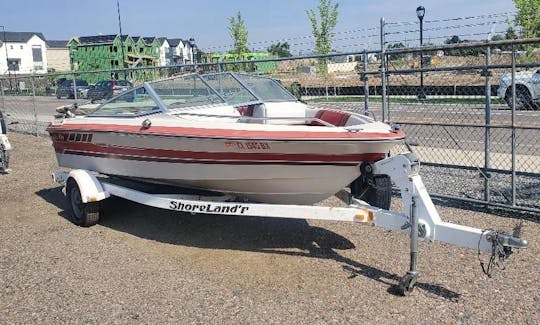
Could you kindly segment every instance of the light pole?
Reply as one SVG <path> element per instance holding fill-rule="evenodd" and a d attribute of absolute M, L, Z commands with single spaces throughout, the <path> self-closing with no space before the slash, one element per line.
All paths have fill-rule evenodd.
<path fill-rule="evenodd" d="M 124 44 L 122 32 L 121 18 L 120 11 L 119 0 L 117 0 L 117 7 L 118 21 L 120 37 L 121 50 L 122 60 L 122 66 L 121 64 L 124 74 L 124 79 L 128 79 L 127 76 L 126 66 L 125 57 Z"/>
<path fill-rule="evenodd" d="M 196 46 L 195 39 L 190 37 L 189 42 L 191 48 L 192 64 L 194 65 L 194 69 L 196 72 Z"/>
<path fill-rule="evenodd" d="M 3 44 L 5 48 L 6 58 L 6 66 L 8 70 L 8 78 L 10 86 L 10 90 L 12 90 L 11 77 L 11 71 L 9 68 L 8 50 L 7 47 L 7 40 L 6 35 L 5 26 L 0 26 L 3 30 Z"/>
<path fill-rule="evenodd" d="M 424 46 L 423 45 L 423 20 L 425 13 L 425 9 L 422 5 L 416 8 L 416 13 L 420 23 L 420 47 Z M 423 76 L 423 71 L 421 71 L 420 74 L 420 89 L 418 94 L 418 98 L 421 99 L 426 99 L 426 96 L 424 91 Z M 420 69 L 424 68 L 423 67 L 423 52 L 421 49 L 420 54 Z"/>

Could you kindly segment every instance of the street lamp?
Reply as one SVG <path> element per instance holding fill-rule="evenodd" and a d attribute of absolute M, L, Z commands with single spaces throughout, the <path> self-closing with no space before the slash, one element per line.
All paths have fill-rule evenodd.
<path fill-rule="evenodd" d="M 425 13 L 425 8 L 422 6 L 418 6 L 416 10 L 416 13 L 420 23 L 420 47 L 424 46 L 423 45 L 423 20 Z M 424 91 L 423 76 L 423 71 L 421 71 L 420 74 L 420 89 L 418 94 L 418 98 L 421 99 L 426 99 L 426 96 Z M 420 54 L 420 69 L 424 68 L 423 67 L 423 52 L 421 49 Z"/>
<path fill-rule="evenodd" d="M 197 68 L 196 63 L 196 46 L 195 39 L 190 37 L 189 42 L 191 49 L 191 55 L 193 67 L 193 68 L 196 73 Z"/>
<path fill-rule="evenodd" d="M 196 52 L 195 48 L 196 46 L 195 39 L 190 37 L 189 42 L 191 49 L 192 60 L 191 60 L 193 64 L 196 62 L 196 57 L 195 52 Z"/>

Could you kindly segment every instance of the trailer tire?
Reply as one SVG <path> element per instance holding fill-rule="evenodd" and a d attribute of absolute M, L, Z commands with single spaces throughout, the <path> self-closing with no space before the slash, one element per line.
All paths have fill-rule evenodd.
<path fill-rule="evenodd" d="M 99 220 L 99 211 L 100 207 L 99 202 L 88 202 L 86 203 L 82 202 L 81 192 L 77 183 L 74 179 L 70 178 L 67 182 L 66 187 L 66 195 L 68 202 L 69 210 L 71 217 L 72 222 L 76 224 L 83 227 L 89 227 L 95 225 Z"/>
<path fill-rule="evenodd" d="M 362 200 L 373 206 L 387 210 L 390 208 L 392 193 L 392 185 L 391 178 L 387 175 L 381 175 L 363 174 L 350 185 L 352 195 L 357 198 Z"/>

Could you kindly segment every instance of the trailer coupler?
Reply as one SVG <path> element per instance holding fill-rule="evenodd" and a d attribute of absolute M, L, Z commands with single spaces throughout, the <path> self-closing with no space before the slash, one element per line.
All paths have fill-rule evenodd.
<path fill-rule="evenodd" d="M 513 248 L 517 249 L 526 248 L 528 244 L 527 240 L 519 238 L 521 231 L 521 222 L 517 227 L 518 231 L 514 230 L 514 234 L 510 234 L 502 231 L 490 230 L 486 231 L 484 235 L 487 241 L 491 243 L 491 253 L 487 265 L 480 257 L 480 250 L 478 250 L 478 257 L 483 273 L 492 278 L 494 267 L 498 267 L 500 269 L 505 269 L 505 262 L 513 252 Z"/>

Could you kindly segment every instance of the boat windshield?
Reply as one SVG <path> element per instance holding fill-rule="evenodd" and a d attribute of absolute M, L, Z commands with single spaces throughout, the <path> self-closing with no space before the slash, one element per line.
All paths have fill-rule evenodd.
<path fill-rule="evenodd" d="M 173 109 L 225 103 L 224 99 L 197 74 L 193 74 L 149 83 L 151 87 L 168 109 Z"/>
<path fill-rule="evenodd" d="M 260 102 L 260 100 L 251 92 L 236 78 L 230 73 L 220 73 L 216 74 L 201 75 L 201 77 L 225 99 L 228 104 L 233 105 L 243 104 L 253 102 Z"/>
<path fill-rule="evenodd" d="M 100 106 L 87 116 L 96 117 L 138 116 L 168 110 L 182 110 L 195 107 L 226 104 L 234 106 L 265 102 L 275 102 L 294 101 L 298 100 L 276 81 L 269 78 L 227 72 L 204 75 L 194 74 L 185 75 L 147 83 L 118 96 Z"/>
<path fill-rule="evenodd" d="M 154 100 L 147 92 L 147 91 L 142 85 L 129 91 L 119 96 L 104 104 L 88 115 L 91 117 L 105 117 L 116 116 L 114 117 L 123 116 L 127 117 L 130 116 L 135 116 L 153 113 L 161 110 Z"/>
<path fill-rule="evenodd" d="M 273 102 L 294 101 L 298 100 L 276 81 L 272 79 L 263 77 L 227 72 L 225 73 L 211 74 L 200 76 L 205 80 L 231 105 L 243 104 L 251 102 Z"/>
<path fill-rule="evenodd" d="M 284 88 L 280 83 L 273 79 L 258 76 L 239 74 L 234 75 L 250 90 L 262 101 L 269 102 L 297 101 L 297 98 Z"/>

